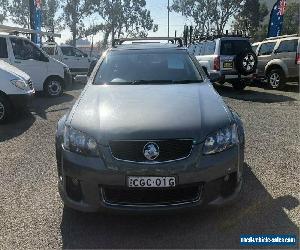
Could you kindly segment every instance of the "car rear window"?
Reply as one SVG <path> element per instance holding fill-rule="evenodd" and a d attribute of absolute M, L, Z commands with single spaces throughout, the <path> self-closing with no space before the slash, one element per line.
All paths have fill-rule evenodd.
<path fill-rule="evenodd" d="M 260 48 L 258 53 L 259 57 L 261 55 L 268 55 L 272 54 L 273 51 L 275 46 L 276 42 L 270 42 L 268 43 L 263 43 Z"/>
<path fill-rule="evenodd" d="M 220 54 L 223 55 L 236 55 L 242 53 L 242 52 L 252 50 L 250 43 L 246 40 L 221 40 L 221 45 Z"/>
<path fill-rule="evenodd" d="M 8 58 L 8 54 L 7 47 L 6 38 L 0 37 L 0 58 Z"/>
<path fill-rule="evenodd" d="M 131 51 L 111 51 L 104 59 L 100 66 L 95 79 L 94 84 L 127 84 L 137 82 L 145 84 L 156 81 L 159 85 L 159 81 L 165 83 L 181 81 L 202 81 L 202 78 L 193 62 L 187 53 L 158 52 L 138 51 L 129 50 Z"/>

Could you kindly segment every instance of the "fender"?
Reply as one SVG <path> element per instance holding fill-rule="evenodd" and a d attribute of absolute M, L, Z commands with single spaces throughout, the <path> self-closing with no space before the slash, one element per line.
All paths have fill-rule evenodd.
<path fill-rule="evenodd" d="M 283 71 L 286 77 L 288 74 L 288 69 L 286 64 L 280 59 L 274 59 L 270 61 L 266 64 L 265 68 L 265 72 L 269 72 L 267 71 L 271 68 L 269 67 L 276 66 L 280 67 Z"/>

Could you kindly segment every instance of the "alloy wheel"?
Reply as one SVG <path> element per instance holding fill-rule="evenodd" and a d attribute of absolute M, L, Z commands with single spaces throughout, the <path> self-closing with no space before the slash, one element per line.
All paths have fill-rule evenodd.
<path fill-rule="evenodd" d="M 277 72 L 273 72 L 270 76 L 269 79 L 269 83 L 271 87 L 275 89 L 279 87 L 280 83 L 280 76 Z"/>
<path fill-rule="evenodd" d="M 56 96 L 60 95 L 62 88 L 62 87 L 60 82 L 56 80 L 51 80 L 48 85 L 48 92 L 50 96 Z"/>

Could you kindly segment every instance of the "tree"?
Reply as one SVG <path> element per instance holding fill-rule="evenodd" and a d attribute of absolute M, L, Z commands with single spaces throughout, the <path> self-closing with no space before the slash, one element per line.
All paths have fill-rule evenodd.
<path fill-rule="evenodd" d="M 10 21 L 19 25 L 25 28 L 30 28 L 30 17 L 29 0 L 21 0 L 17 1 L 10 1 L 10 5 L 8 6 L 8 10 L 10 14 Z"/>
<path fill-rule="evenodd" d="M 292 34 L 299 33 L 300 13 L 299 15 L 300 8 L 300 4 L 298 3 L 291 3 L 287 5 L 287 7 L 286 12 L 284 16 L 283 30 L 282 34 Z"/>
<path fill-rule="evenodd" d="M 98 25 L 99 31 L 101 30 L 104 31 L 104 38 L 102 44 L 104 46 L 106 46 L 110 34 L 113 41 L 114 37 L 119 37 L 123 35 L 134 37 L 140 36 L 143 37 L 147 36 L 149 30 L 157 31 L 158 26 L 153 23 L 153 19 L 151 17 L 150 11 L 146 9 L 146 0 L 92 0 L 93 4 L 93 10 L 98 13 L 100 17 L 104 20 L 104 23 Z"/>
<path fill-rule="evenodd" d="M 257 38 L 258 34 L 262 28 L 261 24 L 268 13 L 267 5 L 263 4 L 261 5 L 259 0 L 246 0 L 240 11 L 236 16 L 235 14 L 235 20 L 233 26 L 235 30 L 243 31 L 247 33 L 249 35 L 255 38 Z"/>
<path fill-rule="evenodd" d="M 53 32 L 60 29 L 60 25 L 59 24 L 56 16 L 60 6 L 59 5 L 59 1 L 57 0 L 43 0 L 42 3 L 43 16 L 42 23 L 43 27 L 48 31 L 52 31 Z"/>
<path fill-rule="evenodd" d="M 62 16 L 65 22 L 65 23 L 70 30 L 72 34 L 72 45 L 76 47 L 76 40 L 83 37 L 85 32 L 85 25 L 83 21 L 85 17 L 91 13 L 90 10 L 89 6 L 90 6 L 89 0 L 65 0 L 63 7 L 63 12 Z"/>
<path fill-rule="evenodd" d="M 8 15 L 7 8 L 8 4 L 8 0 L 0 0 L 0 24 L 3 23 L 4 19 L 5 21 Z"/>
<path fill-rule="evenodd" d="M 193 20 L 196 26 L 194 31 L 201 34 L 205 34 L 209 33 L 214 30 L 218 34 L 223 34 L 226 25 L 230 20 L 230 18 L 240 10 L 243 1 L 233 0 L 174 0 L 170 10 L 183 14 L 184 16 L 193 18 Z"/>

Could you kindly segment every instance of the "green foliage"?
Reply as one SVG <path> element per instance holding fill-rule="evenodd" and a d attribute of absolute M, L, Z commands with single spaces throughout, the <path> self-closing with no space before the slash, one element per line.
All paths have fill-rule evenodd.
<path fill-rule="evenodd" d="M 266 16 L 267 16 L 268 12 L 267 6 L 264 4 L 261 5 L 259 0 L 246 0 L 240 11 L 235 17 L 234 25 L 233 26 L 235 30 L 240 30 L 245 32 L 256 40 L 258 36 L 259 37 L 263 36 L 262 31 L 263 33 L 265 29 L 266 28 L 261 26 L 261 24 Z"/>
<path fill-rule="evenodd" d="M 7 9 L 8 5 L 8 0 L 0 0 L 0 24 L 4 22 L 3 21 L 7 19 L 8 15 Z"/>
<path fill-rule="evenodd" d="M 143 37 L 147 36 L 149 30 L 157 31 L 158 26 L 153 23 L 153 19 L 151 17 L 150 11 L 146 9 L 146 0 L 91 0 L 93 4 L 93 11 L 99 14 L 104 21 L 103 25 L 97 26 L 105 32 L 103 45 L 106 45 L 110 33 L 113 39 L 114 37 L 127 36 L 134 37 L 139 36 Z"/>
<path fill-rule="evenodd" d="M 76 47 L 76 40 L 83 37 L 85 32 L 85 25 L 83 21 L 87 14 L 90 14 L 90 1 L 88 0 L 65 0 L 63 6 L 63 12 L 62 16 L 66 25 L 70 30 L 72 34 L 72 45 Z"/>
<path fill-rule="evenodd" d="M 57 17 L 57 13 L 59 9 L 59 1 L 57 0 L 42 0 L 43 19 L 43 27 L 45 27 L 45 29 L 49 31 L 53 31 L 58 30 L 59 25 Z"/>
<path fill-rule="evenodd" d="M 224 33 L 225 26 L 229 22 L 231 17 L 235 14 L 239 12 L 243 1 L 233 0 L 174 0 L 172 5 L 171 10 L 193 19 L 196 26 L 196 32 L 200 34 L 205 34 L 210 33 L 214 31 L 218 34 Z"/>
<path fill-rule="evenodd" d="M 30 16 L 29 1 L 27 0 L 20 0 L 18 1 L 10 1 L 10 3 L 8 7 L 8 10 L 10 14 L 10 21 L 19 25 L 26 28 L 30 28 Z"/>
<path fill-rule="evenodd" d="M 283 33 L 282 31 L 283 36 L 285 34 L 294 34 L 299 33 L 300 13 L 299 15 L 300 8 L 300 3 L 289 3 L 287 6 L 286 12 L 284 16 Z"/>

